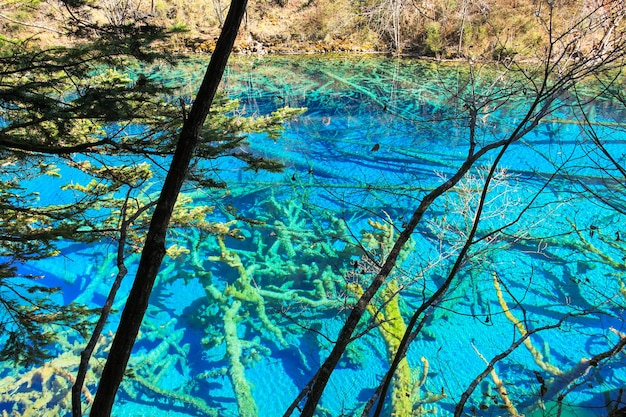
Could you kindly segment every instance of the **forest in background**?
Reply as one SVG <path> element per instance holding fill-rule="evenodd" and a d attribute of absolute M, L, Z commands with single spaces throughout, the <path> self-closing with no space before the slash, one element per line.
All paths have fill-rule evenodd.
<path fill-rule="evenodd" d="M 255 0 L 249 4 L 234 52 L 261 53 L 365 52 L 381 52 L 450 59 L 506 60 L 514 56 L 532 59 L 540 55 L 542 48 L 548 45 L 544 22 L 539 17 L 545 4 L 534 0 L 417 0 Z M 163 47 L 184 52 L 212 52 L 230 2 L 226 0 L 107 0 L 94 2 L 92 12 L 80 18 L 103 24 L 120 25 L 153 25 L 169 28 L 174 34 Z M 0 39 L 35 37 L 39 43 L 50 45 L 72 43 L 76 40 L 67 37 L 64 28 L 68 21 L 70 12 L 63 4 L 36 0 L 4 0 L 0 7 Z M 570 22 L 601 6 L 599 0 L 559 0 L 554 8 L 556 26 L 567 27 Z M 576 45 L 582 55 L 594 45 Z"/>

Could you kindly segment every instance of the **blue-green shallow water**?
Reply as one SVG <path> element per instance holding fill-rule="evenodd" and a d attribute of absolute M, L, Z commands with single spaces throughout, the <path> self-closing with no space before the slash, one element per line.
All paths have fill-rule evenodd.
<path fill-rule="evenodd" d="M 225 239 L 226 248 L 238 252 L 253 294 L 240 295 L 243 273 L 225 263 L 216 239 L 194 230 L 173 230 L 169 240 L 192 251 L 165 262 L 130 366 L 136 377 L 125 380 L 113 413 L 118 416 L 192 416 L 214 409 L 219 416 L 241 416 L 229 371 L 232 355 L 225 338 L 229 314 L 234 315 L 245 374 L 259 416 L 281 416 L 328 353 L 354 299 L 346 283 L 367 283 L 376 265 L 363 260 L 357 242 L 365 244 L 377 260 L 390 248 L 376 225 L 402 227 L 425 194 L 451 176 L 467 155 L 468 128 L 462 105 L 456 97 L 464 95 L 467 69 L 411 60 L 341 57 L 235 58 L 225 78 L 225 93 L 240 100 L 242 113 L 262 115 L 284 105 L 309 109 L 287 125 L 279 141 L 251 134 L 249 146 L 286 164 L 283 174 L 245 172 L 233 161 L 212 162 L 218 176 L 230 184 L 230 193 L 186 189 L 197 202 L 223 207 L 234 206 L 242 216 L 263 221 L 263 226 L 237 222 L 246 240 Z M 527 330 L 549 325 L 570 314 L 558 328 L 542 331 L 528 338 L 541 355 L 545 370 L 538 365 L 528 347 L 522 345 L 494 367 L 517 410 L 528 415 L 555 415 L 553 402 L 562 394 L 567 415 L 604 415 L 626 379 L 622 352 L 597 367 L 580 366 L 581 361 L 613 347 L 624 328 L 626 297 L 621 279 L 624 251 L 621 233 L 624 190 L 607 161 L 595 148 L 576 119 L 576 111 L 564 106 L 508 150 L 488 200 L 477 238 L 517 220 L 502 232 L 477 243 L 443 301 L 435 308 L 408 353 L 412 384 L 423 377 L 425 359 L 429 365 L 424 383 L 411 394 L 416 409 L 442 416 L 450 415 L 464 390 L 486 366 L 480 355 L 489 361 L 521 336 L 498 299 L 493 275 L 500 277 L 503 300 Z M 446 277 L 465 235 L 486 169 L 496 154 L 487 154 L 460 188 L 432 204 L 391 279 L 403 287 L 398 303 L 405 322 Z M 67 244 L 61 256 L 24 267 L 23 272 L 46 276 L 51 285 L 63 285 L 65 299 L 101 305 L 115 274 L 115 245 L 107 241 L 94 245 Z M 369 398 L 389 364 L 384 339 L 375 328 L 354 342 L 332 377 L 321 404 L 327 416 L 353 415 Z M 48 376 L 64 368 L 73 372 L 80 345 L 70 341 L 59 349 L 70 352 L 32 374 L 5 368 L 0 385 L 2 392 L 40 391 L 42 400 L 33 405 L 61 415 L 68 378 Z M 625 109 L 607 99 L 586 107 L 607 147 L 623 163 L 626 137 L 622 121 Z M 526 102 L 518 99 L 482 117 L 478 124 L 478 146 L 505 137 L 519 121 Z M 466 408 L 466 415 L 507 415 L 492 378 L 488 375 L 479 385 Z M 194 62 L 164 75 L 172 84 L 193 85 L 203 63 Z M 42 193 L 42 200 L 63 198 L 55 182 L 31 184 Z M 129 260 L 130 271 L 123 292 L 128 290 L 137 256 Z M 538 374 L 547 384 L 543 397 Z M 493 80 L 493 72 L 485 72 L 484 79 Z M 14 405 L 8 401 L 0 405 L 8 410 Z"/>

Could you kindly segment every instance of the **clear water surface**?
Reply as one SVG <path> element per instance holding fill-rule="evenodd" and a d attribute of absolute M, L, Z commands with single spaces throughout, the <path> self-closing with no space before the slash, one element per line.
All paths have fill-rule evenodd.
<path fill-rule="evenodd" d="M 249 137 L 249 146 L 286 164 L 283 174 L 244 172 L 238 163 L 229 160 L 205 162 L 229 187 L 229 192 L 185 189 L 197 202 L 218 207 L 213 221 L 233 220 L 222 209 L 232 205 L 243 216 L 263 223 L 236 222 L 245 240 L 225 239 L 221 248 L 217 239 L 194 230 L 173 230 L 169 240 L 191 251 L 165 261 L 130 365 L 133 374 L 121 386 L 114 412 L 115 416 L 281 416 L 328 354 L 359 288 L 367 285 L 398 234 L 424 196 L 451 177 L 467 157 L 469 135 L 467 65 L 358 56 L 253 57 L 234 57 L 223 82 L 227 96 L 239 98 L 241 113 L 263 115 L 285 105 L 308 108 L 302 116 L 288 122 L 278 141 L 256 133 Z M 570 98 L 562 96 L 553 114 L 508 149 L 497 170 L 473 246 L 443 300 L 429 312 L 423 328 L 410 346 L 404 369 L 405 387 L 397 391 L 409 399 L 414 415 L 451 416 L 462 394 L 493 357 L 506 351 L 525 332 L 539 330 L 495 365 L 495 375 L 486 375 L 468 401 L 463 415 L 507 415 L 511 410 L 499 392 L 498 379 L 517 412 L 528 415 L 554 415 L 559 397 L 564 415 L 605 415 L 618 399 L 626 380 L 625 353 L 618 353 L 591 367 L 585 359 L 609 350 L 626 332 L 623 228 L 624 180 L 589 138 L 592 128 L 621 163 L 626 151 L 625 107 L 605 97 L 578 109 Z M 351 344 L 332 377 L 322 401 L 319 416 L 359 415 L 389 365 L 388 349 L 402 324 L 447 277 L 468 232 L 485 176 L 497 152 L 489 152 L 480 160 L 461 183 L 432 204 L 401 256 L 402 261 L 358 329 L 363 334 Z M 62 256 L 26 266 L 23 272 L 46 275 L 49 283 L 63 285 L 65 301 L 76 300 L 93 305 L 101 305 L 115 274 L 115 245 L 105 240 L 96 245 L 65 244 Z M 62 375 L 74 373 L 81 345 L 69 337 L 60 357 L 35 370 L 4 369 L 0 387 L 5 393 L 41 392 L 41 398 L 26 409 L 4 396 L 0 408 L 18 407 L 23 415 L 66 415 L 61 406 L 69 394 L 70 378 Z M 505 138 L 519 123 L 528 105 L 522 98 L 513 99 L 483 110 L 476 125 L 478 147 Z M 196 61 L 149 75 L 164 77 L 174 85 L 189 85 L 191 95 L 204 63 Z M 474 74 L 480 94 L 496 93 L 498 69 L 490 68 Z M 37 184 L 44 200 L 63 194 L 53 185 Z M 134 257 L 129 260 L 130 271 L 116 305 L 119 310 L 132 277 Z M 592 119 L 591 128 L 579 122 L 582 110 Z M 102 366 L 103 347 L 92 367 Z M 242 262 L 227 263 L 230 251 Z M 86 389 L 95 392 L 93 375 Z M 386 416 L 396 412 L 389 401 Z"/>

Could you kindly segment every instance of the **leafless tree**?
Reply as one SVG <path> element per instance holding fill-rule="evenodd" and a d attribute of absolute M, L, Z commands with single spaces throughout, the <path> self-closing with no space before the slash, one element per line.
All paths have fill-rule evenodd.
<path fill-rule="evenodd" d="M 423 300 L 410 317 L 386 375 L 375 394 L 378 402 L 373 415 L 381 415 L 388 391 L 411 342 L 420 335 L 446 299 L 452 297 L 461 280 L 473 279 L 462 269 L 470 263 L 474 249 L 489 242 L 500 232 L 513 236 L 512 228 L 533 211 L 538 199 L 556 175 L 560 175 L 562 166 L 573 160 L 573 155 L 560 162 L 554 161 L 554 172 L 545 179 L 537 192 L 516 215 L 498 226 L 484 226 L 484 215 L 490 200 L 490 186 L 501 167 L 501 161 L 512 152 L 512 147 L 522 141 L 546 119 L 564 111 L 575 111 L 578 107 L 578 88 L 593 77 L 610 79 L 611 72 L 621 68 L 626 52 L 626 41 L 621 21 L 624 6 L 622 1 L 604 1 L 572 19 L 556 18 L 560 10 L 554 2 L 543 3 L 537 17 L 545 29 L 547 41 L 537 62 L 531 64 L 508 61 L 499 75 L 490 77 L 495 82 L 485 85 L 475 71 L 471 73 L 464 88 L 455 92 L 456 98 L 466 113 L 467 151 L 464 161 L 438 187 L 422 196 L 411 217 L 398 232 L 397 237 L 368 286 L 363 289 L 337 337 L 332 350 L 322 365 L 284 415 L 291 415 L 304 400 L 300 415 L 309 417 L 313 415 L 330 377 L 347 348 L 360 334 L 355 331 L 380 291 L 388 285 L 399 263 L 399 256 L 432 209 L 484 161 L 489 160 L 489 167 L 481 186 L 476 192 L 478 197 L 467 215 L 467 230 L 447 269 L 444 279 Z M 561 329 L 568 318 L 581 314 L 588 315 L 598 313 L 599 308 L 566 313 L 553 323 L 531 330 L 527 319 L 517 319 L 507 305 L 497 270 L 493 270 L 493 285 L 507 320 L 519 335 L 500 356 L 488 361 L 478 350 L 477 357 L 485 359 L 489 367 L 474 381 L 478 381 L 494 371 L 494 365 L 522 344 L 531 351 L 538 366 L 546 372 L 552 372 L 554 380 L 538 376 L 541 396 L 562 398 L 576 381 L 601 362 L 614 360 L 624 346 L 624 335 L 616 331 L 616 340 L 609 338 L 606 350 L 567 371 L 554 370 L 529 340 L 533 334 L 555 328 Z M 523 107 L 524 113 L 513 125 L 501 130 L 505 135 L 484 136 L 484 126 L 496 122 L 494 115 L 513 102 Z M 513 412 L 514 407 L 495 372 L 492 377 L 506 406 Z M 459 404 L 457 415 L 463 413 L 464 397 Z M 605 302 L 610 302 L 612 295 L 606 294 Z"/>

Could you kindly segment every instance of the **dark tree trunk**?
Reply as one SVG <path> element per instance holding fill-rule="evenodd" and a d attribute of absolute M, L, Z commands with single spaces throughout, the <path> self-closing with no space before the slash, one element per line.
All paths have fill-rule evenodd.
<path fill-rule="evenodd" d="M 116 394 L 125 372 L 128 361 L 147 307 L 150 295 L 165 252 L 165 240 L 167 228 L 177 199 L 199 139 L 199 133 L 208 113 L 223 74 L 245 11 L 247 0 L 233 0 L 230 7 L 225 23 L 196 98 L 187 118 L 184 123 L 174 155 L 152 218 L 135 279 L 122 314 L 120 322 L 105 365 L 91 411 L 90 417 L 109 417 L 112 409 Z"/>

